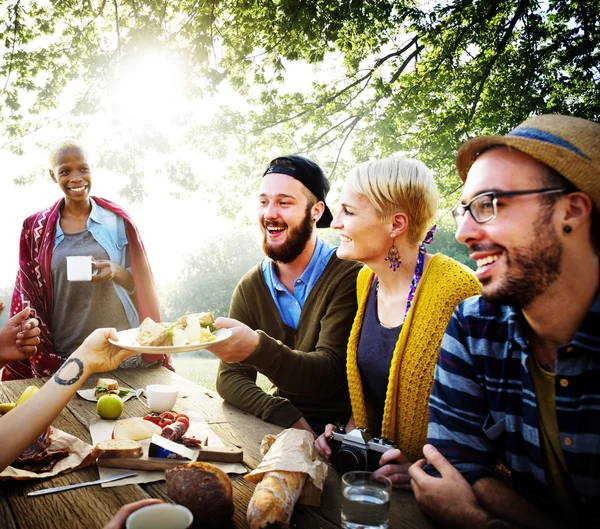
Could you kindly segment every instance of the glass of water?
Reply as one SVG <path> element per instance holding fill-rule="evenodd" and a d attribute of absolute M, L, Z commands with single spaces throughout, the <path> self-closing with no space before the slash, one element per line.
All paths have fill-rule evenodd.
<path fill-rule="evenodd" d="M 388 529 L 389 508 L 392 482 L 385 476 L 379 476 L 367 471 L 353 471 L 345 473 L 342 477 L 342 501 L 341 516 L 343 529 Z"/>

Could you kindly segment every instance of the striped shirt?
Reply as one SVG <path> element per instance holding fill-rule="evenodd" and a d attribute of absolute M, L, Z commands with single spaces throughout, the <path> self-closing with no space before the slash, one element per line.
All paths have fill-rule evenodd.
<path fill-rule="evenodd" d="M 527 357 L 531 354 L 524 333 L 524 322 L 521 312 L 511 307 L 490 303 L 477 296 L 466 300 L 458 306 L 447 327 L 435 372 L 435 381 L 430 400 L 430 421 L 427 439 L 472 483 L 483 477 L 492 477 L 499 459 L 511 472 L 513 488 L 547 512 L 555 513 L 543 468 L 535 394 Z M 600 511 L 591 508 L 600 501 L 600 292 L 573 339 L 558 349 L 555 369 L 557 417 L 561 444 L 573 488 L 576 492 L 582 519 L 600 521 Z M 435 475 L 435 469 L 428 466 L 426 470 Z"/>

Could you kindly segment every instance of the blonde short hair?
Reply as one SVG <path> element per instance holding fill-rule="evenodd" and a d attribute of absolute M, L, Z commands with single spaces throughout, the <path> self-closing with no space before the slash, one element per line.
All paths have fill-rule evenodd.
<path fill-rule="evenodd" d="M 352 191 L 367 198 L 373 204 L 381 219 L 386 219 L 400 210 L 408 216 L 408 233 L 410 244 L 416 244 L 423 240 L 429 227 L 434 223 L 440 200 L 438 191 L 431 172 L 426 165 L 419 161 L 398 156 L 394 156 L 383 159 L 365 162 L 352 169 L 347 179 L 347 183 Z"/>
<path fill-rule="evenodd" d="M 50 164 L 49 168 L 53 171 L 56 166 L 58 158 L 61 152 L 68 149 L 77 149 L 88 156 L 85 148 L 81 141 L 76 138 L 63 138 L 54 142 L 51 146 L 48 156 L 49 164 Z"/>

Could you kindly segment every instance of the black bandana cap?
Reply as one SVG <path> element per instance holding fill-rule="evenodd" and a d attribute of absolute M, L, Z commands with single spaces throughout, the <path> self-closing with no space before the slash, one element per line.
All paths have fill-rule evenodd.
<path fill-rule="evenodd" d="M 287 155 L 276 157 L 279 159 L 287 159 L 294 163 L 295 168 L 290 168 L 278 166 L 269 167 L 264 173 L 263 178 L 266 174 L 275 173 L 285 174 L 294 178 L 299 181 L 310 191 L 316 196 L 318 200 L 323 202 L 325 206 L 323 214 L 316 224 L 317 228 L 325 228 L 329 227 L 333 219 L 332 213 L 326 203 L 326 197 L 330 189 L 330 185 L 321 168 L 314 162 L 304 157 L 295 155 Z"/>

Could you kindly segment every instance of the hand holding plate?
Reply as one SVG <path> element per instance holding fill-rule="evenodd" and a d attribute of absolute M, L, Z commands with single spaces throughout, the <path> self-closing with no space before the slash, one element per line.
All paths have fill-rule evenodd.
<path fill-rule="evenodd" d="M 255 351 L 259 343 L 259 334 L 246 325 L 234 319 L 228 318 L 217 318 L 214 325 L 219 329 L 228 329 L 232 334 L 231 338 L 225 342 L 208 346 L 205 348 L 225 362 L 241 362 L 247 359 L 251 353 Z"/>

